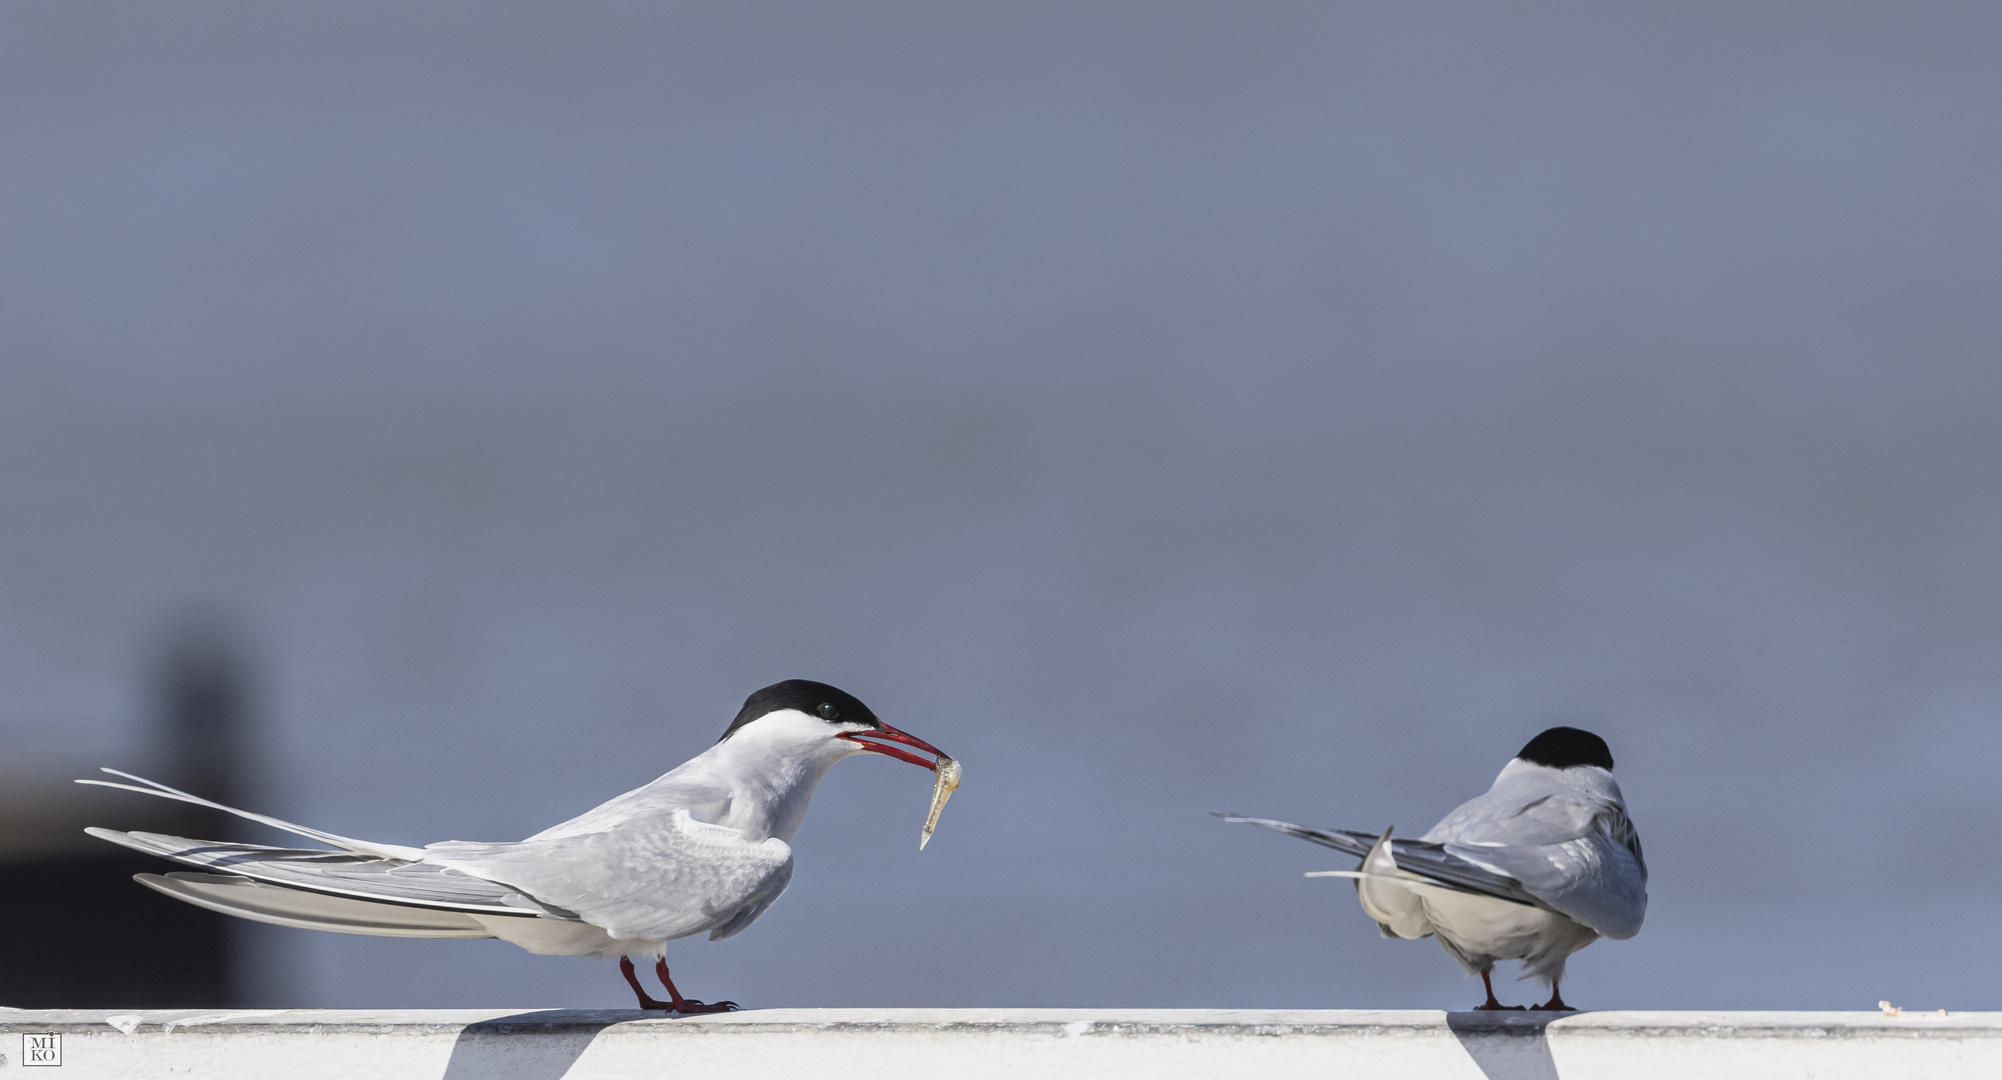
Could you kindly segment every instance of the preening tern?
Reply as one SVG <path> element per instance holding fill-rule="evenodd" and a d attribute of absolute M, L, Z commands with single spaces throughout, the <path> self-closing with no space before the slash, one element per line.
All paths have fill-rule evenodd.
<path fill-rule="evenodd" d="M 1469 973 L 1481 976 L 1488 995 L 1480 1010 L 1502 1009 L 1491 983 L 1492 965 L 1501 960 L 1524 960 L 1524 977 L 1549 981 L 1552 998 L 1538 1010 L 1568 1010 L 1558 990 L 1568 956 L 1600 937 L 1627 939 L 1639 932 L 1645 913 L 1647 872 L 1639 840 L 1611 771 L 1614 763 L 1607 744 L 1597 734 L 1558 726 L 1535 736 L 1503 769 L 1488 792 L 1459 806 L 1417 841 L 1348 830 L 1325 831 L 1279 821 L 1224 814 L 1226 820 L 1258 825 L 1362 858 L 1357 870 L 1308 874 L 1354 878 L 1361 906 L 1387 937 L 1414 939 L 1432 935 Z"/>
<path fill-rule="evenodd" d="M 869 750 L 934 770 L 951 760 L 930 744 L 881 722 L 861 700 L 824 683 L 791 679 L 753 693 L 716 745 L 653 782 L 518 843 L 441 842 L 420 848 L 364 842 L 231 808 L 129 774 L 103 770 L 135 783 L 84 780 L 79 783 L 121 788 L 220 810 L 329 845 L 334 851 L 202 841 L 151 833 L 89 828 L 94 836 L 204 870 L 135 877 L 168 896 L 227 914 L 285 926 L 390 937 L 501 938 L 537 954 L 616 957 L 642 1008 L 694 1013 L 734 1009 L 734 1002 L 708 1004 L 679 994 L 664 961 L 664 942 L 705 932 L 715 941 L 736 935 L 761 915 L 786 889 L 793 869 L 791 842 L 819 780 L 840 759 Z M 641 987 L 631 961 L 634 956 L 652 958 L 671 1001 L 656 1001 Z M 899 746 L 934 756 L 930 761 Z"/>

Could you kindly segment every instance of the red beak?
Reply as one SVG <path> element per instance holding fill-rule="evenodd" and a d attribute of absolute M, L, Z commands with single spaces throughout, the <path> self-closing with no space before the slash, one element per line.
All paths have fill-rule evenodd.
<path fill-rule="evenodd" d="M 927 760 L 893 746 L 866 740 L 879 739 L 911 746 L 939 758 L 948 757 L 944 753 L 926 742 L 883 723 L 880 728 L 853 732 L 841 732 L 835 737 L 849 740 L 866 749 L 936 771 L 936 762 Z"/>

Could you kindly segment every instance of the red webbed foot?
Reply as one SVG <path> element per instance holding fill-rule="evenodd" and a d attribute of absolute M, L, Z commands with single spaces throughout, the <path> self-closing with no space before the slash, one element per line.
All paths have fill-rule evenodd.
<path fill-rule="evenodd" d="M 1481 973 L 1486 993 L 1486 1000 L 1483 1004 L 1475 1006 L 1473 1011 L 1524 1011 L 1524 1006 L 1505 1006 L 1499 1003 L 1494 993 L 1491 980 L 1491 969 L 1485 969 Z"/>
<path fill-rule="evenodd" d="M 1551 999 L 1546 1003 L 1531 1007 L 1535 1011 L 1577 1011 L 1562 1000 L 1557 984 L 1553 982 L 1553 991 Z"/>

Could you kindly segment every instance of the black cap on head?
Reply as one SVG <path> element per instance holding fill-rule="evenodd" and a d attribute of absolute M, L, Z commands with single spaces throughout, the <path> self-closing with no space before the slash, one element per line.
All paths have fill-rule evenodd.
<path fill-rule="evenodd" d="M 857 722 L 879 729 L 883 724 L 864 703 L 851 695 L 831 685 L 812 681 L 795 679 L 777 683 L 759 690 L 748 697 L 738 715 L 718 741 L 725 740 L 741 727 L 773 712 L 791 709 L 834 723 Z"/>
<path fill-rule="evenodd" d="M 1577 766 L 1590 765 L 1612 770 L 1614 762 L 1607 744 L 1601 737 L 1580 729 L 1560 726 L 1548 729 L 1531 740 L 1516 756 L 1522 760 L 1549 767 L 1562 769 Z"/>

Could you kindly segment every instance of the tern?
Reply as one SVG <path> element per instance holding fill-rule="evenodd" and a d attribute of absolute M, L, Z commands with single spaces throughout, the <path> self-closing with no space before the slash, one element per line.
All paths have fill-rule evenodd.
<path fill-rule="evenodd" d="M 833 764 L 857 753 L 874 752 L 935 770 L 939 764 L 903 747 L 949 761 L 940 750 L 879 720 L 858 698 L 824 683 L 790 679 L 754 692 L 715 745 L 654 781 L 520 842 L 439 842 L 420 848 L 360 841 L 222 805 L 125 772 L 102 770 L 132 782 L 77 781 L 163 797 L 228 813 L 317 841 L 335 850 L 282 848 L 91 828 L 90 835 L 200 869 L 135 878 L 167 896 L 226 914 L 286 926 L 362 935 L 429 938 L 500 938 L 536 954 L 616 957 L 642 1008 L 685 1014 L 735 1010 L 733 1001 L 708 1004 L 682 996 L 671 980 L 664 956 L 665 942 L 705 932 L 715 941 L 739 934 L 780 898 L 794 869 L 791 846 L 817 784 Z M 652 958 L 670 1001 L 657 1001 L 641 986 L 632 961 L 635 957 Z"/>
<path fill-rule="evenodd" d="M 1490 979 L 1496 961 L 1523 960 L 1524 976 L 1550 982 L 1551 999 L 1536 1010 L 1570 1010 L 1558 990 L 1568 956 L 1600 937 L 1624 940 L 1638 933 L 1645 915 L 1647 871 L 1641 845 L 1612 772 L 1614 762 L 1607 744 L 1597 734 L 1558 726 L 1535 736 L 1501 771 L 1488 792 L 1459 806 L 1417 841 L 1348 830 L 1325 831 L 1279 821 L 1219 813 L 1225 820 L 1258 825 L 1362 858 L 1359 868 L 1306 875 L 1354 878 L 1360 904 L 1386 937 L 1413 939 L 1434 935 L 1455 961 L 1482 979 L 1488 995 L 1480 1010 L 1501 1010 Z"/>

